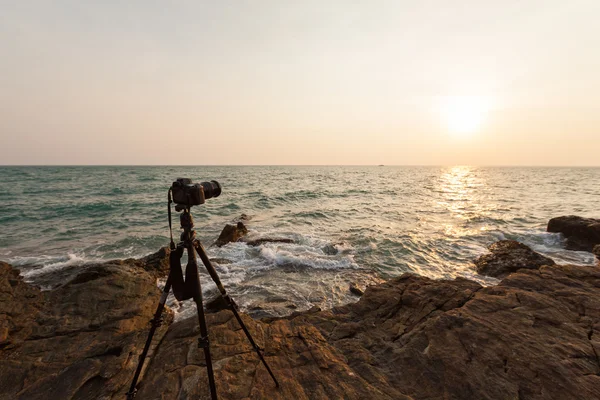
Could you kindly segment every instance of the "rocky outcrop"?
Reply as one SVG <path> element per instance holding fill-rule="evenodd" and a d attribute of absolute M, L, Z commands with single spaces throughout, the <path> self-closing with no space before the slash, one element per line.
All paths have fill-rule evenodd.
<path fill-rule="evenodd" d="M 481 256 L 474 261 L 479 274 L 500 278 L 504 277 L 520 269 L 537 269 L 543 265 L 555 265 L 553 260 L 534 251 L 527 246 L 514 240 L 503 240 L 492 244 L 489 248 L 490 253 Z"/>
<path fill-rule="evenodd" d="M 436 280 L 407 274 L 367 289 L 357 303 L 322 311 L 316 308 L 287 317 L 257 320 L 241 315 L 257 343 L 265 349 L 264 355 L 282 386 L 277 390 L 229 309 L 207 315 L 218 395 L 222 399 L 340 399 L 600 399 L 600 270 L 595 266 L 543 265 L 536 269 L 518 269 L 496 286 L 487 288 L 466 279 Z M 0 318 L 7 333 L 0 345 L 0 399 L 123 399 L 148 331 L 148 323 L 159 296 L 155 278 L 142 261 L 126 261 L 85 266 L 72 280 L 57 288 L 43 293 L 23 282 L 9 265 L 0 264 Z M 169 317 L 157 336 L 140 385 L 137 399 L 209 398 L 204 357 L 197 344 L 199 330 L 196 318 L 170 323 Z"/>
<path fill-rule="evenodd" d="M 242 221 L 236 223 L 236 225 L 232 225 L 228 224 L 224 227 L 220 235 L 214 244 L 220 247 L 228 243 L 237 241 L 247 234 L 248 230 Z"/>
<path fill-rule="evenodd" d="M 6 264 L 0 264 L 0 285 L 1 289 L 0 314 L 2 338 L 0 345 L 0 399 L 89 399 L 119 397 L 124 396 L 146 337 L 148 325 L 160 294 L 156 284 L 156 278 L 140 266 L 147 266 L 140 261 L 128 260 L 79 267 L 79 272 L 74 278 L 53 290 L 42 292 L 23 282 L 16 271 Z M 159 342 L 167 327 L 159 329 L 155 344 Z M 168 313 L 164 316 L 167 322 L 172 319 Z"/>
<path fill-rule="evenodd" d="M 596 244 L 600 244 L 600 219 L 586 218 L 570 215 L 572 216 L 563 216 L 551 219 L 548 224 L 547 229 L 548 232 L 562 233 L 567 240 L 566 244 L 566 248 L 572 250 L 586 251 L 591 252 Z"/>

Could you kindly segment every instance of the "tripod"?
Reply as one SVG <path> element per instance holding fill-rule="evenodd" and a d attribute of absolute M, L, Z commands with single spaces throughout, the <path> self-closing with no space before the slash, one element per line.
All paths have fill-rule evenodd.
<path fill-rule="evenodd" d="M 211 399 L 217 400 L 217 395 L 210 351 L 208 332 L 204 311 L 201 287 L 198 272 L 197 253 L 201 259 L 211 278 L 216 285 L 221 295 L 234 315 L 250 343 L 275 383 L 276 387 L 280 386 L 264 358 L 261 349 L 255 342 L 240 316 L 237 310 L 237 306 L 233 300 L 227 293 L 214 267 L 208 257 L 202 245 L 195 235 L 193 220 L 190 210 L 190 206 L 176 204 L 176 211 L 183 211 L 180 217 L 181 227 L 183 231 L 181 235 L 181 241 L 176 247 L 171 236 L 170 271 L 156 311 L 152 320 L 149 334 L 143 350 L 140 356 L 135 374 L 127 396 L 127 400 L 132 400 L 135 396 L 137 391 L 136 386 L 155 331 L 162 323 L 161 316 L 169 293 L 172 287 L 175 296 L 179 301 L 192 298 L 196 305 L 200 330 L 200 336 L 198 340 L 198 347 L 203 349 L 206 363 Z M 187 249 L 188 261 L 185 274 L 186 278 L 184 282 L 181 265 L 181 258 Z M 171 201 L 169 196 L 169 225 L 171 229 L 171 212 L 170 205 Z"/>

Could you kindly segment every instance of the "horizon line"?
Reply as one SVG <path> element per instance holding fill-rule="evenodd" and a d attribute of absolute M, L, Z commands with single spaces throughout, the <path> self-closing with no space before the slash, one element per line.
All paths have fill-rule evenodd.
<path fill-rule="evenodd" d="M 546 165 L 524 164 L 433 164 L 0 164 L 0 168 L 9 167 L 478 167 L 513 168 L 517 167 L 528 168 L 600 168 L 600 164 L 596 165 Z"/>

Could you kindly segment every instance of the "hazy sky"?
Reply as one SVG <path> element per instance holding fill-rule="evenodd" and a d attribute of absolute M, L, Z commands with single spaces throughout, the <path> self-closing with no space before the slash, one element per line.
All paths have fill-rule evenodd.
<path fill-rule="evenodd" d="M 0 164 L 351 164 L 600 165 L 600 0 L 581 0 L 305 1 L 58 1 L 0 0 Z"/>

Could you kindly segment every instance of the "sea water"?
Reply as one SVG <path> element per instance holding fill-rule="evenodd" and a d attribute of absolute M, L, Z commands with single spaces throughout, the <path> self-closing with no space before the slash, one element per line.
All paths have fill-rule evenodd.
<path fill-rule="evenodd" d="M 168 244 L 167 190 L 176 177 L 189 177 L 197 181 L 218 180 L 223 188 L 222 195 L 192 209 L 198 234 L 210 257 L 221 259 L 215 264 L 224 284 L 245 310 L 275 314 L 317 306 L 325 308 L 357 300 L 347 287 L 352 282 L 361 287 L 409 272 L 437 279 L 450 279 L 461 276 L 494 285 L 496 280 L 480 276 L 474 271 L 473 259 L 486 252 L 487 245 L 502 239 L 516 239 L 561 263 L 594 264 L 591 253 L 566 251 L 562 235 L 545 232 L 547 223 L 551 217 L 572 214 L 588 217 L 600 217 L 600 168 L 448 167 L 344 166 L 105 166 L 99 167 L 0 167 L 0 259 L 17 266 L 26 280 L 48 287 L 62 284 L 61 270 L 88 262 L 144 256 Z M 266 243 L 253 247 L 240 242 L 218 247 L 212 245 L 225 224 L 236 221 L 246 213 L 249 238 L 290 238 L 294 243 Z M 215 291 L 207 274 L 202 272 L 203 289 L 209 294 Z M 179 236 L 177 213 L 174 217 L 175 238 Z"/>

